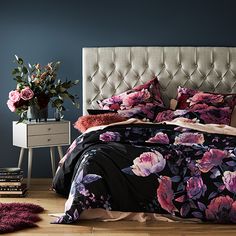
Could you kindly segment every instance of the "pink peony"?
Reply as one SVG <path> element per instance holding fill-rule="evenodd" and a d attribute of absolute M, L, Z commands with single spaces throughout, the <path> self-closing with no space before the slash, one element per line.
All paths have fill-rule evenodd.
<path fill-rule="evenodd" d="M 9 92 L 9 100 L 10 100 L 14 103 L 19 101 L 20 99 L 20 94 L 17 90 L 13 90 Z"/>
<path fill-rule="evenodd" d="M 100 133 L 99 139 L 102 141 L 107 142 L 116 141 L 120 141 L 120 134 L 118 132 L 114 132 L 109 131 L 105 132 L 101 134 Z"/>
<path fill-rule="evenodd" d="M 8 108 L 12 111 L 10 112 L 15 112 L 16 110 L 16 108 L 13 101 L 9 100 L 8 99 L 7 104 Z"/>
<path fill-rule="evenodd" d="M 219 197 L 212 199 L 206 210 L 205 209 L 206 218 L 214 222 L 221 223 L 236 223 L 236 201 L 233 200 L 233 199 L 228 196 L 219 196 Z"/>
<path fill-rule="evenodd" d="M 170 177 L 166 176 L 162 176 L 160 180 L 158 181 L 160 182 L 157 190 L 157 195 L 158 201 L 163 209 L 167 211 L 172 214 L 174 214 L 175 210 L 176 212 L 177 210 L 172 201 L 173 201 L 174 197 L 174 193 L 172 189 L 172 183 Z"/>
<path fill-rule="evenodd" d="M 206 173 L 212 169 L 212 168 L 216 166 L 221 165 L 223 159 L 229 157 L 229 155 L 227 151 L 223 151 L 218 149 L 210 149 L 210 150 L 205 152 L 202 158 L 203 159 L 197 160 L 197 165 L 201 172 Z"/>
<path fill-rule="evenodd" d="M 236 194 L 236 171 L 232 172 L 228 171 L 225 171 L 222 178 L 225 185 L 226 189 L 235 194 Z"/>
<path fill-rule="evenodd" d="M 203 144 L 205 140 L 204 139 L 204 135 L 199 133 L 195 133 L 185 132 L 186 133 L 179 134 L 179 135 L 175 137 L 175 141 L 174 143 L 175 145 L 179 144 L 183 145 L 190 146 L 194 144 Z"/>
<path fill-rule="evenodd" d="M 152 173 L 157 173 L 161 171 L 165 168 L 166 161 L 162 155 L 162 154 L 157 151 L 153 151 L 155 152 L 146 152 L 142 153 L 139 157 L 135 158 L 133 162 L 134 164 L 131 166 L 132 168 L 133 173 L 138 176 L 142 176 L 144 177 L 149 175 Z"/>
<path fill-rule="evenodd" d="M 20 94 L 22 99 L 25 100 L 29 100 L 33 98 L 34 94 L 34 93 L 29 87 L 25 87 L 25 88 L 21 90 L 21 94 Z"/>
<path fill-rule="evenodd" d="M 154 143 L 169 144 L 169 140 L 168 135 L 162 132 L 158 132 L 154 137 L 152 137 L 148 140 L 146 142 Z"/>
<path fill-rule="evenodd" d="M 186 188 L 188 197 L 195 200 L 200 198 L 202 195 L 203 197 L 207 189 L 206 185 L 203 182 L 202 178 L 200 177 L 190 177 L 192 178 L 188 179 Z"/>

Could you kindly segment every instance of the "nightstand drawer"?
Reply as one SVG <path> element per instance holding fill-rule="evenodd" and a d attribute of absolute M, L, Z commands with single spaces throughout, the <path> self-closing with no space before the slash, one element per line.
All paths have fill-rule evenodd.
<path fill-rule="evenodd" d="M 42 135 L 28 136 L 28 147 L 46 146 L 52 146 L 65 145 L 67 144 L 68 146 L 70 142 L 69 133 L 63 133 L 65 134 L 47 135 Z"/>
<path fill-rule="evenodd" d="M 67 123 L 57 123 L 59 124 L 54 123 L 52 124 L 44 124 L 32 125 L 28 125 L 28 134 L 29 136 L 34 135 L 50 134 L 54 134 L 67 133 L 69 132 L 69 124 Z"/>

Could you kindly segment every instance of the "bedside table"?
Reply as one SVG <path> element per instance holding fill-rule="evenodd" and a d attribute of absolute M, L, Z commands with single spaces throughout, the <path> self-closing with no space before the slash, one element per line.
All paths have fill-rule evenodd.
<path fill-rule="evenodd" d="M 18 167 L 21 167 L 25 149 L 28 149 L 28 168 L 27 183 L 28 189 L 30 186 L 30 182 L 32 166 L 33 150 L 35 148 L 46 147 L 50 147 L 50 152 L 52 171 L 53 177 L 55 173 L 55 154 L 54 147 L 57 146 L 58 152 L 61 160 L 63 154 L 61 146 L 70 145 L 71 141 L 70 136 L 70 121 L 63 120 L 59 121 L 51 120 L 49 118 L 47 122 L 34 122 L 17 123 L 17 121 L 13 121 L 13 145 L 16 146 L 21 147 L 19 159 L 18 163 Z"/>

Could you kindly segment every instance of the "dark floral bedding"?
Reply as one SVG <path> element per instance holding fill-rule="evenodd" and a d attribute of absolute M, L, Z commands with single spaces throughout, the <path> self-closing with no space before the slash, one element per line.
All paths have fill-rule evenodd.
<path fill-rule="evenodd" d="M 142 124 L 126 124 L 114 125 L 82 134 L 73 142 L 63 159 L 53 181 L 53 187 L 56 192 L 69 197 L 65 206 L 65 214 L 57 219 L 54 223 L 71 223 L 78 222 L 80 215 L 85 209 L 94 208 L 101 208 L 109 210 L 129 212 L 145 212 L 165 214 L 167 213 L 184 218 L 194 217 L 206 221 L 221 223 L 236 223 L 236 136 L 216 133 L 210 133 L 193 128 L 182 127 L 174 124 L 156 124 L 144 123 Z"/>

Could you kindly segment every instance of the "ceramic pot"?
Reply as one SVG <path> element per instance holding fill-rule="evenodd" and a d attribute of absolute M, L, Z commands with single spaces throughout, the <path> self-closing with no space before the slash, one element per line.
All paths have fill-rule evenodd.
<path fill-rule="evenodd" d="M 39 122 L 43 120 L 43 121 L 47 121 L 48 115 L 48 106 L 47 106 L 44 108 L 39 108 L 39 107 L 35 105 L 32 105 L 28 107 L 27 114 L 27 118 L 29 121 L 36 120 L 36 122 Z"/>

